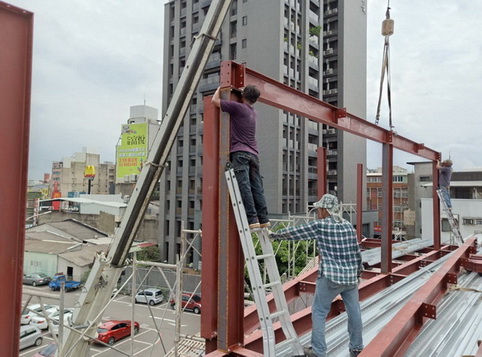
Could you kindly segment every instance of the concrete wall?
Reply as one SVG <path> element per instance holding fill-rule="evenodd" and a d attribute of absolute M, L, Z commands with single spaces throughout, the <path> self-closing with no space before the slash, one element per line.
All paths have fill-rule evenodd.
<path fill-rule="evenodd" d="M 24 261 L 23 265 L 24 269 L 24 274 L 29 274 L 39 272 L 47 274 L 49 276 L 53 276 L 58 271 L 57 264 L 57 255 L 53 254 L 42 253 L 32 252 L 24 252 Z"/>
<path fill-rule="evenodd" d="M 456 199 L 452 198 L 453 212 L 454 216 L 459 219 L 460 225 L 460 231 L 463 239 L 477 231 L 482 231 L 482 224 L 468 224 L 464 223 L 464 219 L 477 219 L 482 223 L 482 199 Z M 421 200 L 422 208 L 421 206 L 422 226 L 422 238 L 433 238 L 432 198 L 424 198 Z M 441 239 L 442 242 L 449 242 L 450 240 L 451 230 L 445 230 L 449 227 L 447 222 L 442 226 Z M 446 220 L 446 215 L 442 210 L 441 214 L 441 218 Z"/>

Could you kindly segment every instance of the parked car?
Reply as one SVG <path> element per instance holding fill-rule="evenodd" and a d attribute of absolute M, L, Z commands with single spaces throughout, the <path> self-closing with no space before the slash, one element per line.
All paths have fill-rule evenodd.
<path fill-rule="evenodd" d="M 30 324 L 35 326 L 42 330 L 48 328 L 48 324 L 46 316 L 49 316 L 59 311 L 59 307 L 55 305 L 44 305 L 45 309 L 45 315 L 40 305 L 41 304 L 34 304 L 27 307 L 30 311 L 32 311 Z"/>
<path fill-rule="evenodd" d="M 24 310 L 22 313 L 20 323 L 21 321 L 21 325 L 26 325 L 30 323 L 33 313 L 27 310 Z"/>
<path fill-rule="evenodd" d="M 57 350 L 57 345 L 53 342 L 44 347 L 41 351 L 37 352 L 33 357 L 55 357 L 55 354 Z"/>
<path fill-rule="evenodd" d="M 52 328 L 50 332 L 53 334 L 58 335 L 59 329 L 59 325 L 60 311 L 57 311 L 52 314 L 48 317 L 52 319 L 51 324 Z M 74 309 L 72 308 L 67 308 L 65 309 L 64 310 L 64 314 L 63 318 L 64 322 L 64 325 L 71 326 L 71 322 L 72 316 Z"/>
<path fill-rule="evenodd" d="M 49 286 L 51 290 L 56 291 L 60 290 L 61 286 L 61 283 L 64 283 L 65 291 L 69 291 L 74 290 L 80 287 L 81 283 L 82 282 L 78 281 L 67 280 L 67 277 L 64 275 L 57 275 L 49 282 Z"/>
<path fill-rule="evenodd" d="M 20 326 L 20 338 L 19 349 L 21 350 L 28 347 L 35 345 L 35 346 L 39 346 L 42 344 L 43 340 L 42 334 L 40 330 L 36 326 L 28 325 L 22 325 L 24 326 Z"/>
<path fill-rule="evenodd" d="M 192 311 L 197 314 L 201 314 L 201 299 L 200 295 L 196 294 L 183 292 L 182 295 L 182 302 L 181 307 L 185 310 Z M 174 310 L 176 302 L 174 298 L 171 298 L 170 303 L 171 306 Z"/>
<path fill-rule="evenodd" d="M 131 335 L 131 320 L 110 320 L 99 325 L 97 333 L 99 333 L 94 341 L 100 341 L 106 343 L 111 346 L 117 341 L 123 338 L 127 337 Z M 140 326 L 138 322 L 134 322 L 134 334 L 138 333 Z"/>
<path fill-rule="evenodd" d="M 34 304 L 27 306 L 27 310 L 34 313 L 35 314 L 40 314 L 43 312 L 41 304 Z M 59 306 L 57 305 L 43 304 L 44 308 L 47 313 L 51 313 L 57 310 L 58 310 Z"/>
<path fill-rule="evenodd" d="M 35 286 L 42 285 L 48 285 L 51 280 L 51 278 L 47 275 L 43 273 L 32 273 L 30 274 L 24 274 L 23 280 L 23 284 L 29 284 L 35 287 Z"/>
<path fill-rule="evenodd" d="M 152 306 L 153 305 L 161 303 L 164 301 L 164 297 L 160 289 L 152 288 L 148 288 L 138 292 L 135 297 L 135 302 L 138 303 L 147 303 Z"/>

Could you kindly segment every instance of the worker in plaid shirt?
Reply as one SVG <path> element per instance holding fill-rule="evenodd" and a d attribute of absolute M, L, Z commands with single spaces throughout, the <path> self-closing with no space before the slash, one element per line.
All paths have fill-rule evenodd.
<path fill-rule="evenodd" d="M 316 239 L 320 257 L 320 269 L 316 284 L 315 297 L 312 308 L 312 330 L 311 347 L 304 349 L 305 355 L 323 357 L 328 353 L 325 338 L 325 326 L 327 314 L 330 310 L 333 299 L 340 293 L 344 303 L 348 317 L 348 331 L 350 338 L 349 348 L 351 357 L 357 356 L 363 348 L 361 311 L 359 302 L 358 283 L 362 268 L 361 254 L 355 230 L 351 224 L 341 217 L 340 206 L 336 197 L 330 194 L 325 194 L 314 206 L 318 208 L 321 219 L 303 225 L 286 228 L 270 234 L 270 238 L 286 240 L 307 240 Z"/>

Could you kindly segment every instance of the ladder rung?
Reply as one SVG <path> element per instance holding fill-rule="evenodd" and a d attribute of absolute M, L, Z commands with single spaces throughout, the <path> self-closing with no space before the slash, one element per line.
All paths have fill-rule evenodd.
<path fill-rule="evenodd" d="M 268 288 L 278 285 L 280 285 L 280 282 L 278 281 L 275 281 L 268 283 L 264 285 L 265 290 L 267 288 Z"/>
<path fill-rule="evenodd" d="M 257 255 L 256 258 L 258 260 L 260 260 L 268 258 L 274 257 L 274 254 L 268 253 L 267 254 Z"/>
<path fill-rule="evenodd" d="M 279 311 L 278 311 L 270 315 L 270 318 L 273 320 L 277 318 L 286 314 L 286 311 L 285 310 L 281 310 Z"/>

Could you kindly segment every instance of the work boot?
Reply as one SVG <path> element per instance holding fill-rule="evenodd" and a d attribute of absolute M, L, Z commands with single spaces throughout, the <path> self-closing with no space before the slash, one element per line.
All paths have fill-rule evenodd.
<path fill-rule="evenodd" d="M 350 357 L 357 357 L 361 352 L 361 350 L 355 350 L 349 349 L 350 355 Z"/>
<path fill-rule="evenodd" d="M 249 224 L 249 228 L 252 229 L 258 229 L 260 228 L 260 224 L 257 222 L 255 223 Z"/>
<path fill-rule="evenodd" d="M 271 225 L 270 221 L 268 221 L 266 222 L 261 223 L 260 221 L 260 228 L 269 228 Z"/>
<path fill-rule="evenodd" d="M 312 357 L 317 357 L 317 356 L 314 352 L 312 348 L 313 347 L 304 347 L 303 349 L 305 356 Z"/>

